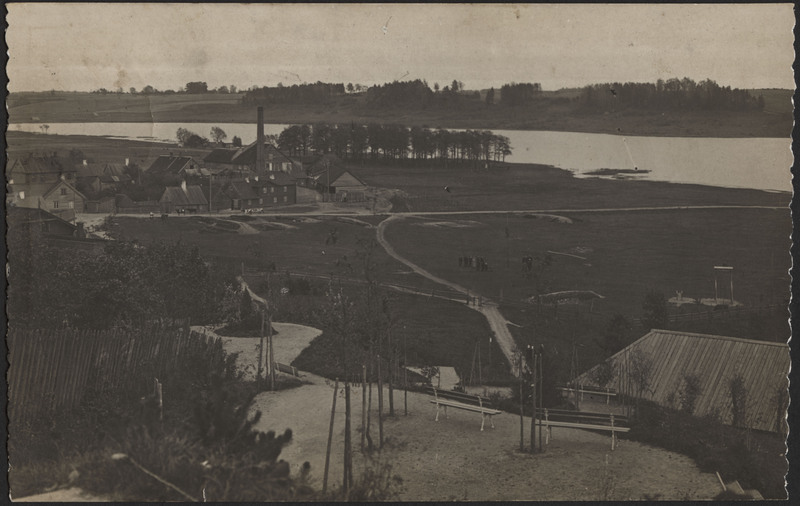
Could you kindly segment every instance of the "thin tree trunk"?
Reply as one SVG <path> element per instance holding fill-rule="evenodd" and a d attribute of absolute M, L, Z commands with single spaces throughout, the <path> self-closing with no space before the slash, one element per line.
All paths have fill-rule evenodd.
<path fill-rule="evenodd" d="M 381 359 L 380 355 L 377 356 L 378 384 L 378 411 L 379 433 L 379 449 L 382 449 L 383 445 L 383 420 L 382 416 L 383 404 L 383 387 L 381 369 Z"/>

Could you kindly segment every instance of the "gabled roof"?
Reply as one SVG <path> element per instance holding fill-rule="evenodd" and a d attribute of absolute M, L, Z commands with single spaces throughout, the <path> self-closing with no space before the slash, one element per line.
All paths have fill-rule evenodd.
<path fill-rule="evenodd" d="M 185 167 L 191 166 L 194 162 L 191 157 L 163 155 L 160 155 L 150 166 L 147 170 L 147 172 L 158 173 L 167 173 L 176 174 Z"/>
<path fill-rule="evenodd" d="M 329 169 L 325 168 L 312 172 L 310 176 L 318 183 L 324 185 L 333 184 L 341 177 L 346 174 L 348 174 L 361 184 L 367 186 L 362 180 L 342 166 L 337 166 L 331 165 Z"/>
<path fill-rule="evenodd" d="M 233 164 L 232 160 L 234 156 L 240 150 L 236 149 L 226 149 L 215 149 L 210 152 L 204 159 L 204 161 L 210 163 L 229 164 Z"/>
<path fill-rule="evenodd" d="M 74 192 L 78 196 L 82 199 L 87 200 L 85 196 L 73 186 L 64 180 L 57 181 L 53 186 L 42 195 L 42 198 L 45 199 L 47 198 L 58 189 L 65 186 Z"/>
<path fill-rule="evenodd" d="M 10 175 L 13 173 L 32 174 L 50 173 L 77 172 L 75 165 L 70 160 L 56 156 L 31 156 L 24 159 L 15 159 L 8 171 Z"/>
<path fill-rule="evenodd" d="M 180 173 L 187 176 L 200 176 L 207 177 L 213 173 L 210 170 L 205 168 L 185 168 L 181 169 Z"/>
<path fill-rule="evenodd" d="M 259 198 L 258 190 L 258 186 L 253 185 L 253 183 L 249 183 L 245 181 L 232 181 L 223 189 L 224 193 L 233 199 L 254 199 Z"/>
<path fill-rule="evenodd" d="M 724 423 L 732 423 L 733 418 L 730 391 L 730 382 L 738 373 L 744 378 L 747 397 L 747 425 L 754 429 L 770 431 L 778 430 L 778 392 L 788 388 L 787 377 L 790 363 L 789 348 L 786 343 L 761 341 L 713 335 L 697 334 L 655 329 L 605 361 L 613 366 L 613 380 L 606 386 L 620 390 L 625 376 L 626 365 L 631 366 L 631 356 L 640 353 L 645 354 L 652 362 L 649 384 L 650 391 L 644 397 L 661 405 L 675 407 L 687 376 L 696 376 L 699 381 L 700 392 L 695 404 L 695 416 L 702 416 L 716 413 Z M 594 376 L 600 366 L 596 366 L 577 378 L 577 382 L 583 385 L 600 387 Z"/>
<path fill-rule="evenodd" d="M 174 205 L 180 206 L 199 205 L 208 205 L 208 202 L 200 186 L 192 185 L 194 186 L 187 186 L 185 191 L 179 186 L 166 187 L 164 192 L 159 202 L 170 202 Z"/>
<path fill-rule="evenodd" d="M 9 227 L 42 223 L 53 223 L 76 231 L 76 226 L 42 209 L 36 208 L 29 208 L 12 206 L 7 208 L 7 219 Z"/>
<path fill-rule="evenodd" d="M 253 165 L 256 161 L 257 141 L 237 150 L 232 159 L 231 163 L 242 165 Z M 273 145 L 268 142 L 265 142 L 264 147 L 264 156 L 266 162 L 289 162 L 293 164 L 295 163 L 292 159 L 279 150 Z"/>

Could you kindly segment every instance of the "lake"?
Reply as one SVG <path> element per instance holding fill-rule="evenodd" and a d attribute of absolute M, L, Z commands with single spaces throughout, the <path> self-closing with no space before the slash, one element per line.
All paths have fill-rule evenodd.
<path fill-rule="evenodd" d="M 587 177 L 586 172 L 598 169 L 637 169 L 648 172 L 635 177 L 650 180 L 732 187 L 787 191 L 792 191 L 790 167 L 793 161 L 790 138 L 714 138 L 629 136 L 565 132 L 504 130 L 493 131 L 510 138 L 513 154 L 505 159 L 509 162 L 546 164 L 572 171 L 579 177 Z M 210 138 L 211 126 L 219 126 L 227 133 L 229 142 L 236 135 L 246 144 L 254 141 L 256 136 L 255 124 L 247 123 L 50 123 L 47 134 L 103 136 L 124 139 L 175 142 L 175 134 L 178 128 L 184 128 Z M 9 130 L 41 133 L 40 125 L 31 123 L 9 124 Z M 280 124 L 265 124 L 265 133 L 278 135 L 287 125 Z"/>

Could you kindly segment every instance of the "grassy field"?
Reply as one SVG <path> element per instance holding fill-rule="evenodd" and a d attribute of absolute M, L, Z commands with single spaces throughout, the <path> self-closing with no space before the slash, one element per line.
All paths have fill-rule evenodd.
<path fill-rule="evenodd" d="M 8 160 L 12 160 L 18 157 L 23 158 L 30 154 L 50 154 L 57 152 L 59 156 L 68 157 L 70 150 L 77 149 L 83 152 L 85 159 L 92 163 L 106 163 L 123 164 L 126 158 L 146 169 L 160 155 L 172 155 L 192 156 L 201 159 L 211 150 L 203 149 L 191 149 L 168 144 L 144 141 L 137 141 L 87 136 L 71 136 L 49 135 L 12 131 L 7 131 L 6 136 Z"/>
<path fill-rule="evenodd" d="M 488 170 L 482 169 L 406 166 L 351 166 L 352 171 L 371 186 L 399 189 L 408 196 L 396 199 L 411 211 L 434 211 L 579 209 L 625 207 L 705 205 L 751 205 L 788 206 L 791 198 L 789 192 L 773 193 L 756 190 L 725 188 L 697 185 L 680 185 L 662 182 L 574 178 L 571 173 L 549 166 L 522 164 L 491 166 Z M 446 185 L 450 192 L 444 190 Z"/>
<path fill-rule="evenodd" d="M 363 101 L 363 97 L 351 95 L 332 98 L 329 103 L 317 105 L 294 105 L 274 104 L 265 106 L 265 117 L 276 123 L 353 122 L 367 123 L 371 122 L 447 128 L 542 130 L 664 136 L 741 137 L 790 137 L 792 125 L 790 90 L 756 90 L 765 94 L 766 111 L 734 112 L 671 111 L 659 112 L 631 110 L 606 114 L 583 112 L 566 96 L 564 101 L 541 100 L 523 108 L 487 107 L 483 101 L 468 102 L 457 109 L 442 109 L 434 107 L 422 110 L 410 110 L 406 108 L 370 108 Z M 241 104 L 241 94 L 165 95 L 96 94 L 74 92 L 19 93 L 8 96 L 9 123 L 28 122 L 251 122 L 253 106 Z"/>
<path fill-rule="evenodd" d="M 410 218 L 387 229 L 386 236 L 400 254 L 437 275 L 491 298 L 505 301 L 504 315 L 521 327 L 510 328 L 520 344 L 535 341 L 568 355 L 573 339 L 583 347 L 581 371 L 604 357 L 594 340 L 601 338 L 610 318 L 619 312 L 632 322 L 641 316 L 643 299 L 649 290 L 661 291 L 669 299 L 679 290 L 688 298 L 709 298 L 714 296 L 713 265 L 734 265 L 735 299 L 748 307 L 788 303 L 790 257 L 788 253 L 791 218 L 785 211 L 761 210 L 676 210 L 621 213 L 564 213 L 573 223 L 563 223 L 550 218 L 530 218 L 489 215 L 449 216 L 422 219 Z M 789 337 L 785 311 L 772 311 L 754 316 L 758 320 L 731 325 L 727 319 L 680 324 L 680 329 L 776 341 Z M 521 304 L 525 299 L 538 294 L 568 290 L 591 291 L 604 297 L 555 308 Z M 539 283 L 524 276 L 520 257 L 530 255 L 542 258 L 550 251 L 569 255 L 550 254 L 552 264 L 544 269 Z M 460 255 L 483 256 L 492 268 L 488 273 L 458 267 Z M 679 310 L 672 306 L 670 313 L 708 310 L 701 306 L 685 306 Z M 722 297 L 727 296 L 727 282 L 720 281 Z M 632 332 L 630 340 L 641 337 L 645 329 Z M 442 226 L 454 222 L 463 227 Z M 506 242 L 506 226 L 510 233 Z"/>

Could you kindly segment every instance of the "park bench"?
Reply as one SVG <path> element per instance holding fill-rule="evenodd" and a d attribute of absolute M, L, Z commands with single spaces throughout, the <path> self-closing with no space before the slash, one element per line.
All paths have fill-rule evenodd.
<path fill-rule="evenodd" d="M 278 372 L 298 377 L 300 376 L 296 368 L 297 367 L 276 362 L 274 362 L 275 370 Z"/>
<path fill-rule="evenodd" d="M 611 445 L 611 449 L 614 450 L 616 445 L 616 432 L 627 432 L 631 429 L 625 425 L 629 424 L 626 416 L 607 413 L 581 412 L 566 410 L 538 409 L 536 412 L 537 418 L 546 430 L 546 445 L 552 437 L 552 427 L 557 427 L 574 428 L 591 430 L 610 431 L 612 436 Z"/>
<path fill-rule="evenodd" d="M 425 387 L 425 393 L 436 397 L 429 402 L 436 404 L 436 414 L 435 421 L 438 422 L 439 410 L 443 408 L 446 419 L 448 416 L 447 411 L 447 407 L 480 413 L 482 418 L 480 431 L 483 431 L 486 417 L 488 416 L 492 429 L 494 426 L 492 416 L 502 412 L 491 407 L 491 400 L 482 397 L 454 391 L 441 390 L 434 387 Z"/>
<path fill-rule="evenodd" d="M 577 391 L 580 393 L 580 400 L 584 401 L 584 394 L 588 395 L 592 397 L 597 396 L 605 397 L 606 401 L 606 404 L 609 404 L 610 398 L 618 396 L 617 395 L 616 391 L 608 388 L 604 389 L 599 389 L 580 386 Z M 573 393 L 577 390 L 573 387 L 563 386 L 558 388 L 560 391 L 568 393 Z"/>

